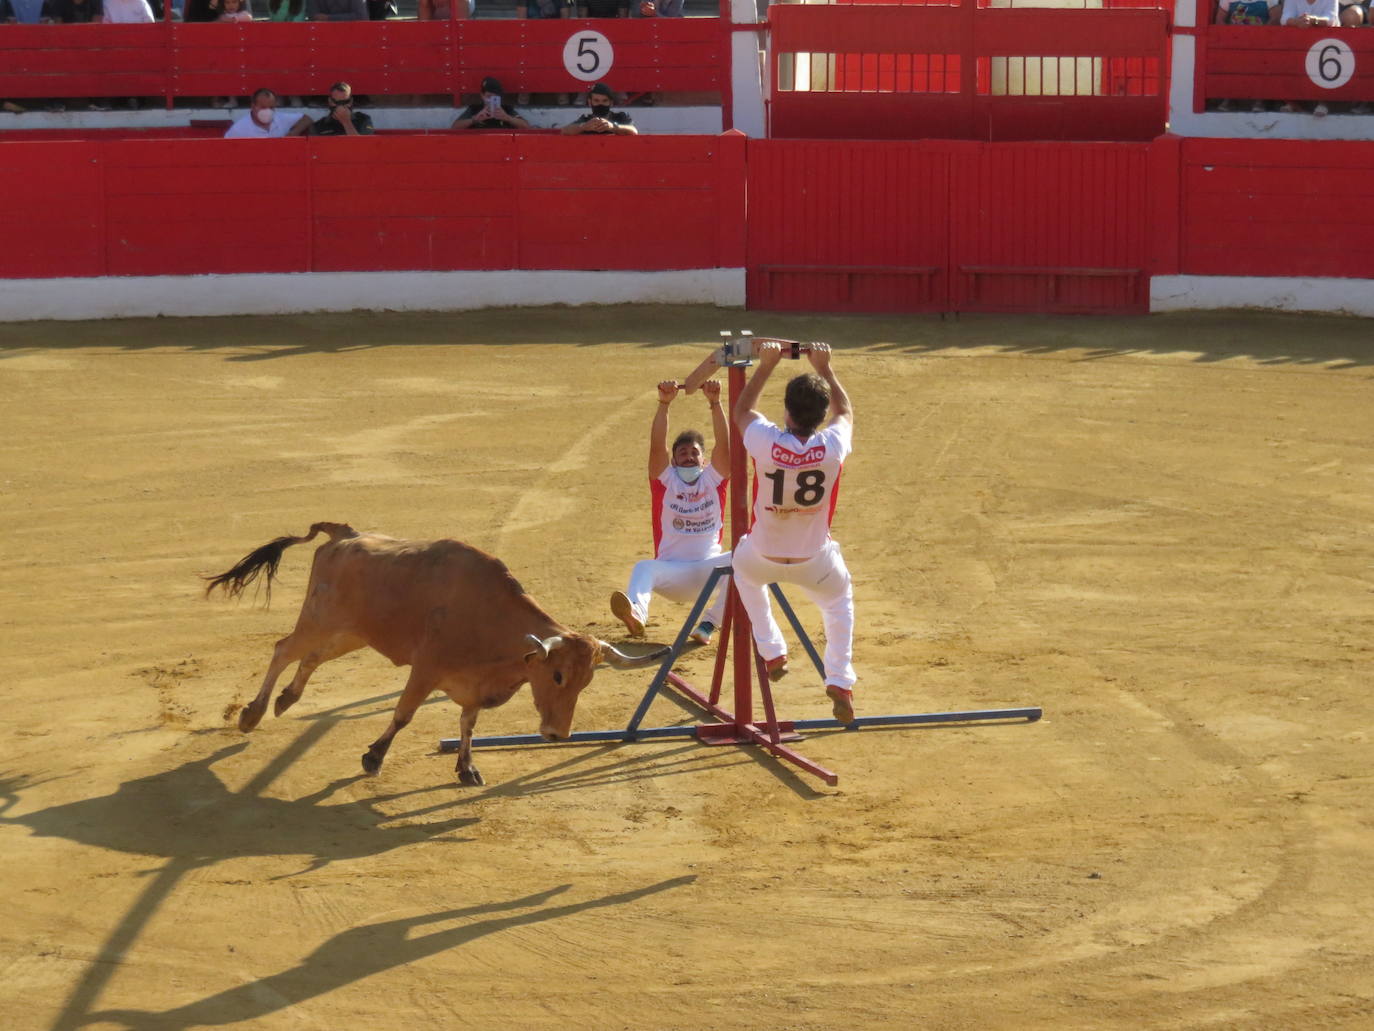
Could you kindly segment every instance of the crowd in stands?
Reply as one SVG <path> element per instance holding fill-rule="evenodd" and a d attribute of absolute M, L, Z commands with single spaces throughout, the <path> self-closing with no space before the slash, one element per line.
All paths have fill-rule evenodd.
<path fill-rule="evenodd" d="M 384 20 L 401 17 L 396 0 L 259 0 L 256 15 L 252 0 L 170 0 L 170 18 L 186 22 L 251 21 L 256 18 L 274 21 L 329 21 Z M 165 19 L 164 0 L 0 0 L 0 23 L 43 24 L 153 21 Z M 563 18 L 685 17 L 683 0 L 545 0 L 515 0 L 515 16 L 520 19 Z M 454 16 L 455 1 L 459 17 L 478 18 L 478 0 L 416 0 L 415 20 L 446 20 Z"/>
<path fill-rule="evenodd" d="M 321 136 L 368 136 L 375 132 L 369 115 L 356 109 L 353 91 L 347 82 L 338 82 L 331 86 L 327 97 L 328 113 L 317 120 L 302 112 L 278 110 L 278 95 L 269 88 L 260 88 L 253 94 L 248 111 L 232 124 L 224 134 L 227 139 L 262 139 L 304 135 Z M 480 99 L 467 107 L 451 125 L 456 130 L 499 130 L 528 129 L 532 126 L 504 96 L 500 82 L 489 75 L 481 83 Z M 560 129 L 564 135 L 636 135 L 637 131 L 628 112 L 613 110 L 614 92 L 606 83 L 592 84 L 586 94 L 587 112 Z"/>
<path fill-rule="evenodd" d="M 1370 24 L 1370 0 L 1273 0 L 1219 0 L 1214 19 L 1215 24 L 1256 26 L 1271 25 L 1290 27 L 1333 27 L 1354 28 Z M 1272 102 L 1259 99 L 1244 101 L 1223 98 L 1216 106 L 1219 111 L 1233 111 L 1238 106 L 1247 106 L 1254 114 L 1269 111 Z M 1307 110 L 1306 105 L 1298 101 L 1278 102 L 1278 110 L 1285 113 L 1301 113 Z M 1311 113 L 1316 117 L 1325 117 L 1332 107 L 1322 101 L 1311 106 Z M 1370 108 L 1364 103 L 1349 104 L 1348 111 L 1353 114 L 1368 114 Z"/>

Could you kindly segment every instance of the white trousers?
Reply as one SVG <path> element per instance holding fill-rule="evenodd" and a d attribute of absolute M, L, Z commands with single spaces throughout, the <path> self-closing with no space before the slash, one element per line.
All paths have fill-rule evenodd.
<path fill-rule="evenodd" d="M 643 622 L 647 622 L 651 596 L 656 594 L 669 600 L 690 605 L 696 601 L 712 570 L 717 567 L 731 565 L 731 554 L 727 552 L 706 559 L 687 561 L 648 559 L 637 562 L 633 568 L 626 592 L 635 615 Z M 719 627 L 722 622 L 729 580 L 728 576 L 718 579 L 715 593 L 701 619 Z"/>
<path fill-rule="evenodd" d="M 760 655 L 767 660 L 786 654 L 786 645 L 773 615 L 766 585 L 773 583 L 796 585 L 820 609 L 826 641 L 824 664 L 826 683 L 851 689 L 857 679 L 851 662 L 854 616 L 852 581 L 837 542 L 829 540 L 817 554 L 806 561 L 791 564 L 774 562 L 759 554 L 746 534 L 735 547 L 733 565 L 736 589 L 751 622 L 754 639 Z"/>

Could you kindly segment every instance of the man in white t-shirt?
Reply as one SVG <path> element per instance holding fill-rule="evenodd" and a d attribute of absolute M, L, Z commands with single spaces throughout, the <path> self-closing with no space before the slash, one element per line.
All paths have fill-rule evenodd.
<path fill-rule="evenodd" d="M 635 563 L 626 592 L 614 591 L 610 603 L 612 611 L 624 623 L 632 636 L 642 636 L 652 594 L 688 604 L 695 602 L 714 567 L 729 565 L 731 556 L 720 548 L 724 533 L 725 489 L 729 474 L 729 434 L 720 399 L 720 384 L 711 380 L 701 387 L 710 405 L 714 443 L 708 465 L 703 436 L 695 430 L 684 430 L 667 446 L 668 410 L 681 388 L 672 380 L 658 383 L 658 406 L 651 423 L 648 460 L 655 558 Z M 690 638 L 699 644 L 708 644 L 723 615 L 729 579 L 721 577 L 713 599 Z"/>
<path fill-rule="evenodd" d="M 771 680 L 777 680 L 787 672 L 786 646 L 772 612 L 766 588 L 770 582 L 795 584 L 820 608 L 826 640 L 824 662 L 826 690 L 835 719 L 847 724 L 854 720 L 852 691 L 856 678 L 852 664 L 853 612 L 852 582 L 837 542 L 829 535 L 843 463 L 852 449 L 852 406 L 832 369 L 829 345 L 813 342 L 807 355 L 815 372 L 796 376 L 788 383 L 784 397 L 785 425 L 780 428 L 755 409 L 764 386 L 782 355 L 779 343 L 760 340 L 757 367 L 738 400 L 733 416 L 755 470 L 753 520 L 750 532 L 737 542 L 732 562 L 737 593 L 751 620 L 755 643 Z"/>
<path fill-rule="evenodd" d="M 273 90 L 261 87 L 253 94 L 248 112 L 235 121 L 225 133 L 225 139 L 262 139 L 304 135 L 312 124 L 312 120 L 308 115 L 297 112 L 276 110 L 277 96 Z"/>

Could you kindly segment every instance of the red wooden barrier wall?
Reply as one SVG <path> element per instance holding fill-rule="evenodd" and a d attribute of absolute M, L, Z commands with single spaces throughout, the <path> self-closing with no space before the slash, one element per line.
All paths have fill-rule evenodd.
<path fill-rule="evenodd" d="M 1148 144 L 977 144 L 939 141 L 835 144 L 777 140 L 751 142 L 749 153 L 749 306 L 777 310 L 885 311 L 1145 311 L 1148 306 L 1151 242 L 1147 215 L 1152 190 Z"/>
<path fill-rule="evenodd" d="M 495 134 L 262 141 L 184 140 L 0 143 L 0 278 L 30 278 L 264 272 L 493 269 L 660 269 L 741 267 L 744 260 L 745 137 L 731 132 L 719 137 L 574 137 Z"/>
<path fill-rule="evenodd" d="M 1164 131 L 1167 112 L 1168 42 L 1166 13 L 1161 10 L 1104 10 L 982 9 L 972 0 L 963 0 L 962 6 L 871 6 L 857 18 L 852 7 L 825 5 L 775 5 L 769 9 L 771 32 L 770 136 L 806 138 L 1037 140 L 1053 139 L 1150 140 Z"/>
<path fill-rule="evenodd" d="M 564 65 L 564 44 L 577 33 L 599 32 L 612 43 L 612 65 L 595 72 L 622 92 L 673 90 L 719 92 L 727 78 L 726 24 L 718 19 L 664 19 L 275 23 L 6 26 L 0 36 L 0 97 L 177 96 L 245 95 L 264 84 L 284 94 L 320 94 L 341 78 L 365 94 L 456 94 L 477 92 L 482 76 L 495 75 L 511 91 L 565 92 L 581 90 L 588 84 L 569 75 Z"/>
<path fill-rule="evenodd" d="M 1374 167 L 1374 142 L 1205 140 L 1197 139 L 1182 142 L 1180 271 L 1200 275 L 1302 276 L 1374 278 L 1374 207 L 1369 200 L 1370 169 Z"/>

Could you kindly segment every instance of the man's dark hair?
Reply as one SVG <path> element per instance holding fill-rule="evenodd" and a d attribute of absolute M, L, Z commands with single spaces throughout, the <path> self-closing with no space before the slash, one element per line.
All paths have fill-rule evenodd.
<path fill-rule="evenodd" d="M 788 382 L 784 398 L 785 407 L 796 429 L 807 435 L 813 433 L 825 419 L 830 405 L 830 389 L 826 381 L 814 373 L 805 373 L 795 377 Z"/>
<path fill-rule="evenodd" d="M 269 88 L 263 87 L 254 91 L 251 99 L 254 104 L 258 99 L 266 97 L 277 98 L 275 91 Z"/>
<path fill-rule="evenodd" d="M 695 443 L 701 448 L 704 454 L 706 450 L 704 437 L 699 431 L 692 429 L 681 431 L 675 439 L 670 450 L 670 456 L 675 453 L 680 446 L 686 443 Z"/>
<path fill-rule="evenodd" d="M 494 77 L 488 76 L 483 79 L 481 83 L 481 92 L 487 92 L 500 95 L 504 92 L 500 82 Z"/>
<path fill-rule="evenodd" d="M 599 82 L 592 85 L 588 90 L 588 94 L 592 96 L 602 95 L 614 103 L 615 95 L 611 88 L 605 82 Z"/>

